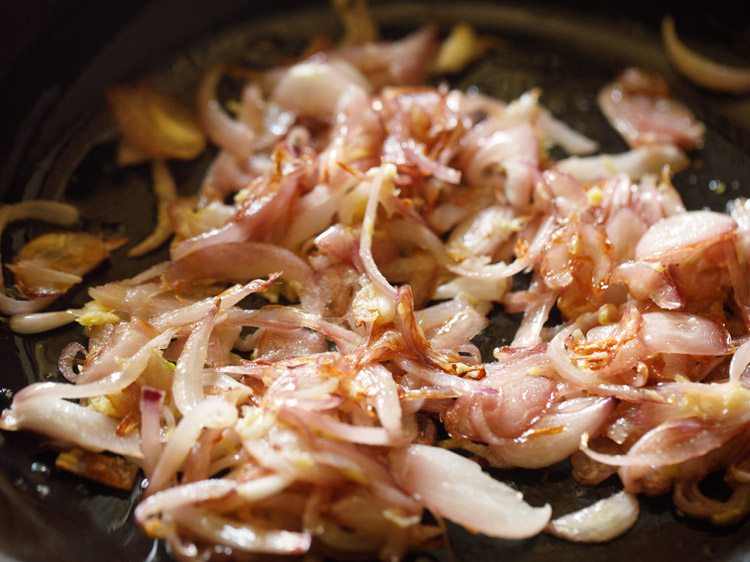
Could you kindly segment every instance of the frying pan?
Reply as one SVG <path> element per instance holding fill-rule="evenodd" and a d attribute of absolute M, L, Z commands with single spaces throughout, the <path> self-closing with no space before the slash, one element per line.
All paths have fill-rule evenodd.
<path fill-rule="evenodd" d="M 150 226 L 151 201 L 146 167 L 113 168 L 113 128 L 103 108 L 102 89 L 109 84 L 153 72 L 166 88 L 190 89 L 203 65 L 243 50 L 246 63 L 267 63 L 285 49 L 293 50 L 314 32 L 336 27 L 325 5 L 279 0 L 270 5 L 249 0 L 99 2 L 88 0 L 39 0 L 29 3 L 6 3 L 1 31 L 7 43 L 0 65 L 0 122 L 4 123 L 0 143 L 0 195 L 5 203 L 33 197 L 63 198 L 81 208 L 85 229 L 140 238 Z M 431 20 L 446 28 L 460 19 L 506 38 L 509 48 L 493 53 L 450 82 L 457 87 L 473 86 L 507 100 L 534 86 L 542 86 L 544 104 L 570 124 L 601 142 L 603 151 L 624 151 L 625 146 L 599 113 L 593 100 L 597 89 L 623 67 L 634 63 L 661 72 L 707 125 L 706 147 L 694 155 L 694 165 L 674 178 L 689 207 L 722 209 L 730 198 L 750 195 L 750 101 L 700 91 L 672 73 L 658 44 L 657 30 L 663 7 L 656 3 L 630 2 L 605 15 L 603 3 L 449 3 L 443 2 L 375 2 L 375 13 L 393 37 Z M 31 434 L 0 434 L 0 560 L 37 561 L 170 560 L 163 546 L 146 538 L 134 525 L 129 514 L 138 492 L 120 493 L 56 470 L 45 439 Z M 666 498 L 645 498 L 636 528 L 606 545 L 587 546 L 567 543 L 546 535 L 523 541 L 503 541 L 476 535 L 450 525 L 451 552 L 447 547 L 416 556 L 429 559 L 546 561 L 707 560 L 737 561 L 750 559 L 750 523 L 719 529 L 678 516 Z M 0 325 L 0 408 L 8 406 L 13 393 L 31 381 L 56 377 L 54 365 L 62 345 L 76 337 L 76 330 L 61 329 L 45 335 L 19 338 Z M 750 26 L 741 3 L 716 3 L 711 12 L 698 10 L 688 14 L 675 3 L 678 27 L 691 42 L 733 63 L 750 60 Z M 573 483 L 567 463 L 541 471 L 499 471 L 494 474 L 520 488 L 531 503 L 551 502 L 559 513 L 580 508 L 619 489 L 615 478 L 591 489 Z M 131 261 L 119 255 L 93 273 L 90 285 L 128 276 L 165 257 L 159 254 Z M 487 333 L 477 342 L 485 351 L 509 341 L 516 320 L 497 313 Z M 174 166 L 178 182 L 186 192 L 197 187 L 208 160 Z M 6 257 L 44 226 L 20 225 L 5 234 L 2 249 Z M 78 289 L 58 304 L 63 307 L 83 303 L 86 289 Z"/>

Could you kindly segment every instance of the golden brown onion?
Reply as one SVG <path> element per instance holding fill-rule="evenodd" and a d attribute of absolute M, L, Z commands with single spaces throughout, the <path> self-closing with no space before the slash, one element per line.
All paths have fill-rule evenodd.
<path fill-rule="evenodd" d="M 107 102 L 124 138 L 136 149 L 154 158 L 190 160 L 202 153 L 206 145 L 206 138 L 191 110 L 175 99 L 159 92 L 149 82 L 140 82 L 133 84 L 112 85 L 106 92 Z"/>
<path fill-rule="evenodd" d="M 59 232 L 41 235 L 27 243 L 15 257 L 13 265 L 8 266 L 15 274 L 18 291 L 27 297 L 61 294 L 80 281 L 82 276 L 94 269 L 99 263 L 108 258 L 110 252 L 123 244 L 125 239 L 106 241 L 87 233 L 79 232 Z"/>

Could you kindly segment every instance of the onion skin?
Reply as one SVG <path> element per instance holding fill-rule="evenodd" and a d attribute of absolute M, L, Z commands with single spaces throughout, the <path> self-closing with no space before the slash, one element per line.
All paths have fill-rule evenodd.
<path fill-rule="evenodd" d="M 695 83 L 709 89 L 739 95 L 750 92 L 750 69 L 728 66 L 714 61 L 688 48 L 679 38 L 676 31 L 674 21 L 671 16 L 665 16 L 662 21 L 662 39 L 667 53 L 671 61 L 679 72 Z"/>

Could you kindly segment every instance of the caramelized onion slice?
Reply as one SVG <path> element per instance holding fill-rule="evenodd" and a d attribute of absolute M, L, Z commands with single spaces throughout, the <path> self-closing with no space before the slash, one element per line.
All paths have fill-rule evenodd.
<path fill-rule="evenodd" d="M 105 241 L 96 236 L 82 232 L 58 232 L 45 234 L 33 239 L 22 248 L 14 260 L 14 264 L 8 266 L 15 274 L 17 287 L 24 296 L 31 297 L 61 294 L 80 281 L 82 276 L 94 269 L 98 264 L 108 258 L 110 252 L 123 244 L 125 239 Z"/>
<path fill-rule="evenodd" d="M 55 462 L 56 467 L 66 471 L 112 487 L 127 491 L 131 490 L 138 471 L 138 466 L 132 462 L 122 457 L 90 452 L 77 447 L 59 454 Z"/>
<path fill-rule="evenodd" d="M 448 37 L 441 43 L 434 65 L 434 70 L 439 73 L 456 73 L 460 72 L 486 52 L 490 46 L 490 42 L 478 36 L 472 26 L 462 21 L 453 26 Z"/>
<path fill-rule="evenodd" d="M 143 240 L 128 251 L 128 257 L 139 257 L 159 247 L 168 240 L 174 231 L 169 212 L 170 205 L 178 198 L 174 179 L 166 163 L 156 160 L 152 164 L 152 179 L 157 202 L 157 212 L 156 223 L 150 234 Z"/>
<path fill-rule="evenodd" d="M 695 83 L 708 89 L 735 94 L 742 94 L 750 92 L 750 68 L 739 68 L 721 64 L 695 52 L 684 44 L 677 35 L 673 18 L 669 16 L 665 16 L 662 21 L 662 38 L 665 48 L 670 59 L 680 73 Z"/>
<path fill-rule="evenodd" d="M 139 82 L 134 84 L 125 84 L 112 86 L 105 91 L 110 110 L 124 137 L 133 147 L 154 158 L 170 158 L 187 160 L 195 158 L 205 150 L 206 138 L 191 110 L 177 100 L 158 91 L 149 82 Z"/>

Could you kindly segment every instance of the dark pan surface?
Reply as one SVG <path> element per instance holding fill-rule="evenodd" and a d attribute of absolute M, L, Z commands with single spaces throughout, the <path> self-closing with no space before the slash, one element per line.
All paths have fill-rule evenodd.
<path fill-rule="evenodd" d="M 40 196 L 65 199 L 81 208 L 86 229 L 121 234 L 137 241 L 148 229 L 152 219 L 147 167 L 113 168 L 112 126 L 105 114 L 101 93 L 105 85 L 155 71 L 163 86 L 179 90 L 191 87 L 202 65 L 243 48 L 243 58 L 267 63 L 282 50 L 302 45 L 307 35 L 336 26 L 325 7 L 298 7 L 288 2 L 277 3 L 274 10 L 283 17 L 262 14 L 258 3 L 223 0 L 210 4 L 195 0 L 124 3 L 107 11 L 94 2 L 49 2 L 59 27 L 35 50 L 28 51 L 24 66 L 0 65 L 0 72 L 8 68 L 0 97 L 4 130 L 0 143 L 0 192 L 5 202 Z M 661 14 L 654 6 L 640 6 L 641 13 L 612 16 L 581 15 L 547 4 L 519 6 L 515 4 L 402 2 L 377 4 L 377 12 L 389 34 L 397 36 L 429 20 L 446 27 L 456 20 L 469 21 L 481 30 L 498 32 L 511 47 L 487 57 L 450 82 L 457 87 L 473 87 L 508 100 L 537 85 L 544 89 L 543 103 L 567 122 L 601 142 L 603 151 L 622 151 L 626 147 L 597 111 L 594 99 L 597 89 L 627 64 L 638 64 L 667 74 L 679 96 L 694 108 L 707 125 L 706 147 L 694 155 L 694 166 L 674 178 L 689 207 L 722 210 L 730 198 L 750 195 L 750 102 L 699 91 L 672 74 L 656 42 L 655 27 Z M 170 560 L 163 547 L 147 539 L 133 524 L 129 512 L 138 494 L 119 493 L 57 471 L 44 439 L 30 434 L 0 434 L 0 559 L 27 561 Z M 450 527 L 451 550 L 458 560 L 580 561 L 609 560 L 708 560 L 737 561 L 750 559 L 750 523 L 719 530 L 678 516 L 665 498 L 642 499 L 642 514 L 634 530 L 607 545 L 585 546 L 566 543 L 545 535 L 526 541 L 498 541 Z M 54 367 L 60 348 L 78 334 L 76 329 L 63 329 L 41 336 L 18 338 L 1 325 L 0 408 L 8 406 L 13 393 L 30 381 L 58 377 Z M 614 478 L 595 488 L 584 488 L 572 482 L 566 462 L 543 471 L 497 471 L 495 475 L 519 487 L 533 504 L 551 502 L 557 513 L 571 512 L 619 489 Z M 715 20 L 686 20 L 687 29 L 703 35 L 731 20 L 724 52 L 736 56 L 749 53 L 750 28 L 731 19 L 731 10 Z M 164 254 L 129 261 L 122 252 L 96 271 L 90 282 L 94 284 L 131 275 L 163 258 Z M 481 343 L 487 350 L 511 340 L 515 320 L 498 313 Z M 185 192 L 196 188 L 209 160 L 205 159 L 172 167 Z M 5 234 L 2 249 L 5 257 L 43 227 L 23 224 Z M 83 287 L 59 303 L 60 307 L 81 303 L 87 298 Z M 450 560 L 448 548 L 426 554 L 427 559 Z M 257 48 L 257 40 L 271 38 L 276 48 Z M 56 52 L 66 44 L 68 53 Z"/>

